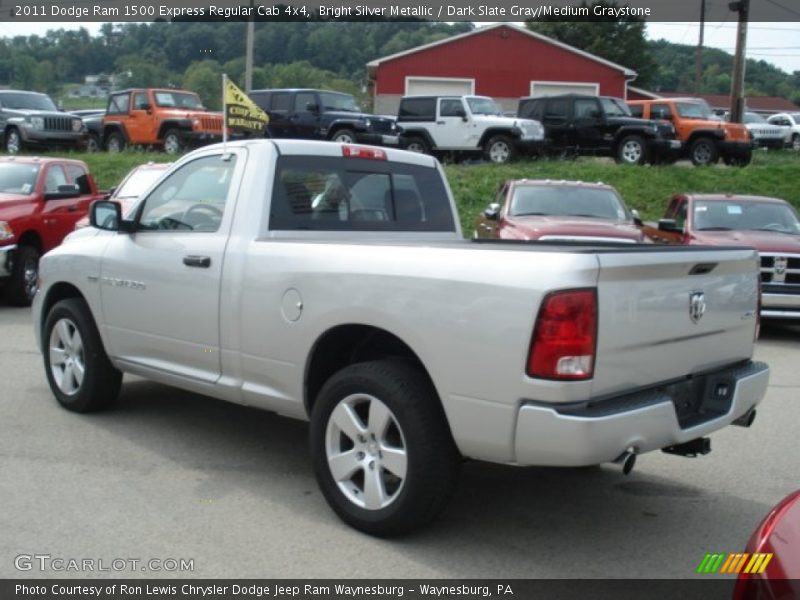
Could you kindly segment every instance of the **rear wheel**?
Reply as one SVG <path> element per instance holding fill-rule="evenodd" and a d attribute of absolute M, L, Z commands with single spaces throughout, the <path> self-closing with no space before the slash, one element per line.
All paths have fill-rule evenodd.
<path fill-rule="evenodd" d="M 110 153 L 118 153 L 124 150 L 126 146 L 126 143 L 125 139 L 121 133 L 117 131 L 113 131 L 108 134 L 106 141 L 106 150 Z"/>
<path fill-rule="evenodd" d="M 624 164 L 636 165 L 640 165 L 644 163 L 647 157 L 646 146 L 644 138 L 638 135 L 630 135 L 623 138 L 617 147 L 617 162 Z"/>
<path fill-rule="evenodd" d="M 5 149 L 8 154 L 15 154 L 19 152 L 23 149 L 23 146 L 20 134 L 17 128 L 12 127 L 7 130 L 5 137 Z"/>
<path fill-rule="evenodd" d="M 87 304 L 80 298 L 69 298 L 56 303 L 47 315 L 44 326 L 43 337 L 45 370 L 51 390 L 60 404 L 66 409 L 76 412 L 88 412 L 102 409 L 114 401 L 120 390 L 122 375 L 110 362 L 105 352 L 96 326 Z"/>
<path fill-rule="evenodd" d="M 715 164 L 719 157 L 716 145 L 712 139 L 705 137 L 700 137 L 693 141 L 689 148 L 690 159 L 695 166 L 706 166 Z"/>
<path fill-rule="evenodd" d="M 403 534 L 427 524 L 443 510 L 454 492 L 460 460 L 436 394 L 428 380 L 419 369 L 402 361 L 384 360 L 350 365 L 332 376 L 319 393 L 311 415 L 310 446 L 317 480 L 326 500 L 341 519 L 355 528 L 372 535 L 389 537 Z"/>
<path fill-rule="evenodd" d="M 516 154 L 512 140 L 508 137 L 503 135 L 497 135 L 488 140 L 484 147 L 484 157 L 491 162 L 500 164 L 508 162 L 514 159 Z"/>
<path fill-rule="evenodd" d="M 37 249 L 29 245 L 20 245 L 16 251 L 13 261 L 12 273 L 7 286 L 6 292 L 8 301 L 15 306 L 29 306 L 37 290 L 38 268 L 40 255 Z"/>
<path fill-rule="evenodd" d="M 409 151 L 418 153 L 427 154 L 431 154 L 430 148 L 428 144 L 424 138 L 417 136 L 413 136 L 407 138 L 404 148 Z"/>

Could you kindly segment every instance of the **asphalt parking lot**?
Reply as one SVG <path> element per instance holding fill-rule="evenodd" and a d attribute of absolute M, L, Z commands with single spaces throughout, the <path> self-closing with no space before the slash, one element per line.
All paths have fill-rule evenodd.
<path fill-rule="evenodd" d="M 345 526 L 330 511 L 317 488 L 306 451 L 307 424 L 183 392 L 126 376 L 120 401 L 114 410 L 90 416 L 74 415 L 58 407 L 48 388 L 32 333 L 29 310 L 0 305 L 0 578 L 122 576 L 228 578 L 391 578 L 691 577 L 706 552 L 738 552 L 769 508 L 800 485 L 800 452 L 796 449 L 800 422 L 800 326 L 764 326 L 756 357 L 771 364 L 772 376 L 768 394 L 751 429 L 731 427 L 712 436 L 712 454 L 695 460 L 656 453 L 641 456 L 633 473 L 626 477 L 614 466 L 579 469 L 514 468 L 473 462 L 465 463 L 456 497 L 441 519 L 426 531 L 394 542 L 372 539 Z M 192 572 L 134 571 L 89 573 L 16 569 L 15 557 L 35 554 L 71 559 L 193 560 Z"/>

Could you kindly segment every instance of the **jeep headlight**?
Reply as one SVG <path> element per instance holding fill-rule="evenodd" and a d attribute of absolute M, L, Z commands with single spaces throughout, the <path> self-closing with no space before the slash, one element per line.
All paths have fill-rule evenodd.
<path fill-rule="evenodd" d="M 0 241 L 5 241 L 13 239 L 14 235 L 13 231 L 9 224 L 4 221 L 0 221 Z"/>
<path fill-rule="evenodd" d="M 83 127 L 83 123 L 81 119 L 73 119 L 72 121 L 71 128 L 72 126 L 72 131 L 76 133 L 81 131 Z"/>
<path fill-rule="evenodd" d="M 31 116 L 30 119 L 30 125 L 31 129 L 38 130 L 44 130 L 44 118 L 40 116 Z"/>

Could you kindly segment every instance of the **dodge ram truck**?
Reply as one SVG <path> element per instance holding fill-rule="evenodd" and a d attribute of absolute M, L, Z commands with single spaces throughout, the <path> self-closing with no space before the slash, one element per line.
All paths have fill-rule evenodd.
<path fill-rule="evenodd" d="M 638 454 L 660 449 L 688 457 L 710 450 L 708 434 L 730 424 L 750 425 L 768 384 L 768 366 L 751 360 L 757 327 L 758 263 L 754 249 L 464 240 L 442 166 L 431 156 L 402 150 L 314 141 L 261 139 L 205 147 L 181 158 L 142 196 L 132 217 L 124 220 L 118 203 L 97 201 L 90 211 L 91 223 L 43 258 L 33 316 L 47 380 L 57 401 L 68 410 L 83 412 L 106 408 L 120 392 L 123 372 L 310 422 L 309 446 L 318 483 L 331 508 L 349 525 L 375 536 L 399 535 L 430 522 L 445 506 L 456 489 L 456 477 L 463 457 L 514 465 L 583 466 L 617 461 L 628 471 Z"/>

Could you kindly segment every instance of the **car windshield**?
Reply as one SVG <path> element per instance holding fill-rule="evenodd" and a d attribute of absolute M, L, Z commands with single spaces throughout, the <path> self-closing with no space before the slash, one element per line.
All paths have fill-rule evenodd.
<path fill-rule="evenodd" d="M 600 98 L 604 111 L 607 116 L 632 116 L 627 106 L 623 102 L 613 98 Z"/>
<path fill-rule="evenodd" d="M 536 215 L 553 216 L 575 216 L 606 219 L 620 221 L 629 220 L 629 216 L 620 199 L 614 191 L 606 188 L 594 188 L 564 185 L 524 185 L 515 187 L 511 201 L 510 214 L 514 216 Z"/>
<path fill-rule="evenodd" d="M 768 202 L 755 202 L 721 201 L 695 202 L 693 213 L 693 228 L 700 231 L 753 230 L 772 231 L 796 235 L 800 234 L 800 223 L 795 212 L 788 204 Z"/>
<path fill-rule="evenodd" d="M 800 113 L 790 113 L 790 117 L 796 122 L 794 123 L 800 123 Z"/>
<path fill-rule="evenodd" d="M 684 118 L 705 119 L 712 119 L 712 114 L 708 106 L 703 103 L 695 102 L 679 102 L 675 105 L 680 116 Z"/>
<path fill-rule="evenodd" d="M 762 116 L 756 113 L 747 112 L 744 116 L 744 122 L 748 124 L 755 123 L 765 123 L 766 119 Z"/>
<path fill-rule="evenodd" d="M 489 115 L 501 115 L 502 111 L 495 101 L 490 98 L 471 97 L 466 99 L 472 114 Z"/>
<path fill-rule="evenodd" d="M 0 102 L 4 108 L 11 109 L 49 111 L 58 111 L 57 107 L 49 97 L 43 94 L 29 93 L 2 93 L 0 96 Z"/>
<path fill-rule="evenodd" d="M 139 168 L 130 175 L 117 190 L 115 194 L 115 199 L 137 198 L 162 174 L 164 173 L 164 169 L 158 168 Z"/>
<path fill-rule="evenodd" d="M 334 93 L 323 93 L 319 93 L 323 110 L 328 111 L 360 112 L 360 109 L 357 104 L 354 97 L 348 94 Z"/>
<path fill-rule="evenodd" d="M 0 163 L 0 193 L 5 194 L 19 194 L 30 195 L 34 190 L 36 180 L 40 169 L 40 165 L 22 164 Z"/>
<path fill-rule="evenodd" d="M 158 91 L 154 93 L 156 104 L 160 107 L 165 107 L 186 109 L 195 110 L 204 110 L 201 100 L 196 94 L 186 92 Z"/>

